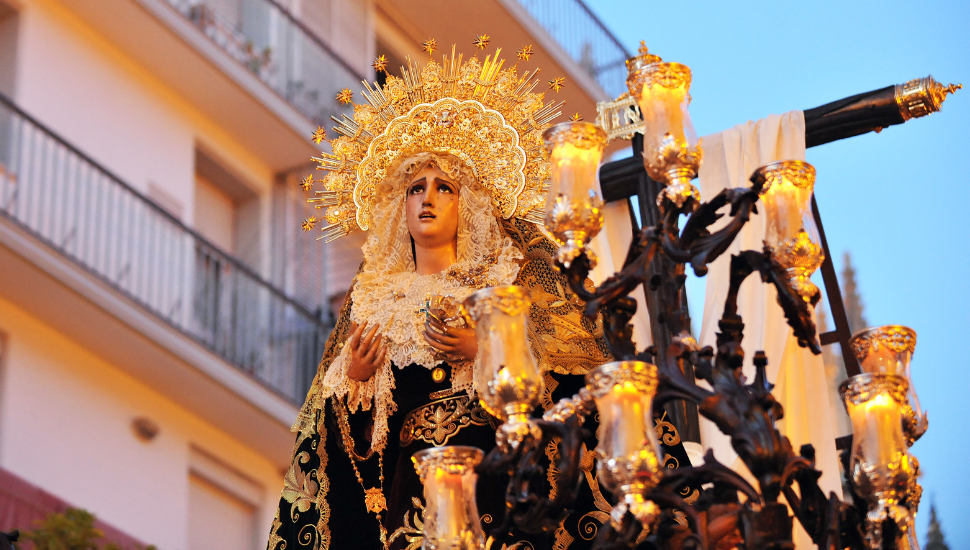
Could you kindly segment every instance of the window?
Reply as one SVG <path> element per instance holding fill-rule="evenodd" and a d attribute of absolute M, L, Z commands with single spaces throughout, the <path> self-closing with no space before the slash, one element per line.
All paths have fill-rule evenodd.
<path fill-rule="evenodd" d="M 243 550 L 260 548 L 256 530 L 258 511 L 264 492 L 259 484 L 203 451 L 192 447 L 190 455 L 188 523 L 189 531 L 188 550 Z"/>
<path fill-rule="evenodd" d="M 18 26 L 17 12 L 0 0 L 0 92 L 10 98 L 14 96 L 17 48 Z"/>

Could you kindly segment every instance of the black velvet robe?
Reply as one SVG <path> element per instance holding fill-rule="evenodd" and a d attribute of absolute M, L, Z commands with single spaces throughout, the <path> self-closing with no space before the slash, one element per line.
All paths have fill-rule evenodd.
<path fill-rule="evenodd" d="M 305 490 L 308 508 L 301 512 L 297 504 L 300 499 L 287 499 L 286 489 L 268 546 L 269 550 L 319 549 L 325 548 L 338 549 L 381 549 L 380 530 L 375 514 L 366 510 L 364 488 L 358 480 L 349 456 L 343 447 L 337 411 L 328 399 L 325 412 L 325 437 L 315 433 L 299 441 L 294 463 L 304 475 L 302 486 L 298 475 L 287 474 L 287 486 L 294 482 Z M 431 370 L 414 364 L 404 369 L 395 369 L 395 400 L 399 409 L 390 417 L 388 443 L 383 453 L 383 491 L 388 509 L 380 515 L 391 549 L 420 548 L 420 524 L 415 522 L 422 512 L 415 504 L 424 505 L 423 486 L 410 458 L 416 451 L 435 446 L 437 442 L 417 439 L 402 447 L 400 435 L 408 413 L 419 407 L 442 400 L 441 394 L 450 391 L 450 367 L 442 365 L 445 375 L 439 383 L 434 380 Z M 505 542 L 526 542 L 534 548 L 579 549 L 588 548 L 601 523 L 606 520 L 608 505 L 592 474 L 582 481 L 577 509 L 565 519 L 558 531 L 544 534 L 511 533 Z M 479 476 L 477 487 L 477 505 L 487 539 L 504 514 L 507 477 Z M 445 445 L 466 445 L 481 448 L 486 455 L 495 445 L 495 418 L 490 423 L 462 425 L 448 438 Z M 357 455 L 364 456 L 369 448 L 367 439 L 371 412 L 363 411 L 348 415 Z M 553 401 L 575 394 L 584 383 L 582 376 L 552 374 L 558 384 L 552 396 Z M 380 470 L 378 454 L 356 464 L 366 488 L 380 487 Z M 595 446 L 595 421 L 590 417 L 586 426 L 590 436 L 586 444 L 591 451 Z M 320 470 L 324 456 L 326 461 L 324 468 L 328 487 L 320 487 Z M 327 532 L 318 528 L 321 513 L 328 513 Z M 326 506 L 317 505 L 320 489 L 326 490 Z M 466 396 L 463 391 L 443 398 Z M 307 461 L 300 464 L 301 452 Z M 324 452 L 317 451 L 323 441 Z"/>

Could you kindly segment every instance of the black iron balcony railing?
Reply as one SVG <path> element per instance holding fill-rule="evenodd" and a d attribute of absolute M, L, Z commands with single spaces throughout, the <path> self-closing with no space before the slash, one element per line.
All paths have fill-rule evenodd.
<path fill-rule="evenodd" d="M 300 112 L 316 124 L 321 125 L 344 110 L 334 100 L 338 91 L 347 87 L 355 89 L 365 77 L 356 71 L 305 25 L 273 0 L 165 0 L 195 25 L 211 40 L 247 68 Z"/>
<path fill-rule="evenodd" d="M 543 26 L 546 30 L 571 57 L 592 76 L 612 99 L 627 91 L 625 60 L 632 56 L 618 40 L 581 0 L 517 0 L 535 20 Z"/>
<path fill-rule="evenodd" d="M 297 405 L 304 399 L 330 329 L 320 318 L 234 258 L 225 253 L 14 105 L 9 99 L 0 94 L 0 215 L 148 311 Z"/>

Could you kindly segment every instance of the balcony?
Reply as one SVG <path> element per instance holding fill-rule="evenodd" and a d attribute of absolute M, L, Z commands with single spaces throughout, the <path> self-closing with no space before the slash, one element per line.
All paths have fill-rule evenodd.
<path fill-rule="evenodd" d="M 163 323 L 197 343 L 292 405 L 299 405 L 304 399 L 330 328 L 318 317 L 235 259 L 226 254 L 14 105 L 12 101 L 0 94 L 0 220 L 4 220 Z"/>
<path fill-rule="evenodd" d="M 632 55 L 591 11 L 581 0 L 516 0 L 591 77 L 613 98 L 627 91 L 625 60 Z"/>
<path fill-rule="evenodd" d="M 336 92 L 346 87 L 356 88 L 365 77 L 356 71 L 316 35 L 281 6 L 272 0 L 165 0 L 231 57 L 255 75 L 265 84 L 316 125 L 329 124 L 330 116 L 337 115 L 344 110 L 335 101 Z"/>

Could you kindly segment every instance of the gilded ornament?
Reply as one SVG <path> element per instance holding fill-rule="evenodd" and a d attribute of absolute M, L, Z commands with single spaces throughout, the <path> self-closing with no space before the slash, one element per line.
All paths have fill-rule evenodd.
<path fill-rule="evenodd" d="M 476 448 L 463 446 L 440 446 L 419 451 L 412 456 L 412 461 L 419 476 L 424 478 L 427 473 L 439 469 L 449 474 L 462 474 L 478 465 L 483 457 L 482 451 Z"/>
<path fill-rule="evenodd" d="M 386 501 L 382 491 L 380 488 L 371 488 L 365 490 L 365 505 L 368 511 L 374 513 L 379 513 L 386 510 Z"/>
<path fill-rule="evenodd" d="M 564 86 L 565 82 L 565 77 L 558 77 L 554 79 L 549 81 L 549 88 L 558 93 Z"/>
<path fill-rule="evenodd" d="M 353 92 L 349 88 L 345 88 L 338 92 L 336 96 L 336 100 L 342 104 L 345 105 L 352 103 L 353 99 Z"/>
<path fill-rule="evenodd" d="M 788 160 L 771 163 L 758 168 L 752 176 L 752 179 L 758 179 L 762 184 L 760 195 L 765 194 L 772 185 L 786 181 L 799 188 L 808 189 L 813 188 L 816 177 L 816 170 L 812 165 L 806 162 L 795 160 Z"/>
<path fill-rule="evenodd" d="M 805 230 L 801 228 L 794 238 L 787 240 L 776 247 L 773 252 L 773 257 L 785 268 L 793 289 L 807 302 L 813 305 L 821 298 L 820 290 L 810 279 L 811 275 L 821 266 L 824 260 L 824 253 L 821 246 L 812 241 Z"/>
<path fill-rule="evenodd" d="M 518 59 L 521 60 L 528 61 L 533 54 L 533 45 L 526 45 L 519 49 L 516 53 Z"/>
<path fill-rule="evenodd" d="M 311 138 L 316 144 L 320 144 L 322 141 L 326 140 L 326 130 L 322 127 L 318 127 L 312 134 Z"/>
<path fill-rule="evenodd" d="M 593 124 L 586 124 L 558 124 L 545 131 L 542 135 L 543 142 L 547 150 L 551 150 L 556 147 L 568 144 L 581 149 L 604 148 L 608 141 L 605 132 Z"/>
<path fill-rule="evenodd" d="M 916 343 L 916 332 L 911 328 L 899 325 L 888 325 L 862 330 L 851 338 L 849 345 L 858 361 L 862 362 L 868 357 L 870 350 L 878 350 L 881 345 L 897 354 L 906 353 L 914 354 Z"/>
<path fill-rule="evenodd" d="M 923 78 L 914 79 L 902 84 L 895 85 L 895 98 L 901 117 L 905 121 L 915 118 L 926 116 L 933 113 L 939 111 L 948 94 L 952 94 L 962 88 L 962 84 L 952 84 L 945 86 L 938 82 L 931 76 Z"/>
<path fill-rule="evenodd" d="M 663 197 L 676 204 L 678 210 L 687 201 L 693 198 L 699 204 L 700 196 L 699 192 L 691 182 L 698 172 L 703 153 L 699 139 L 697 145 L 692 147 L 686 140 L 674 137 L 670 133 L 666 133 L 660 143 L 660 147 L 652 153 L 644 151 L 644 165 L 651 178 L 668 183 L 663 192 L 657 198 L 658 206 L 662 205 Z"/>
<path fill-rule="evenodd" d="M 576 112 L 574 115 L 570 116 L 569 121 L 574 122 L 578 122 L 583 121 L 583 117 L 578 113 L 580 112 Z"/>
<path fill-rule="evenodd" d="M 488 45 L 490 41 L 490 37 L 486 34 L 481 34 L 473 41 L 473 45 L 480 50 L 484 50 Z"/>
<path fill-rule="evenodd" d="M 373 69 L 380 74 L 382 72 L 386 74 L 386 70 L 388 61 L 385 55 L 382 54 L 376 58 L 372 64 Z"/>
<path fill-rule="evenodd" d="M 424 51 L 432 56 L 437 48 L 437 43 L 435 38 L 430 38 L 421 44 Z"/>
<path fill-rule="evenodd" d="M 316 217 L 312 216 L 304 220 L 301 226 L 302 230 L 306 232 L 311 231 L 318 221 Z"/>
<path fill-rule="evenodd" d="M 628 383 L 638 391 L 645 393 L 652 394 L 656 392 L 658 381 L 657 367 L 653 364 L 637 361 L 619 361 L 605 364 L 591 371 L 586 376 L 586 387 L 594 398 L 603 397 L 613 389 L 617 384 Z"/>
<path fill-rule="evenodd" d="M 437 383 L 441 383 L 445 378 L 446 374 L 443 368 L 439 367 L 435 367 L 432 371 L 432 377 L 433 381 Z"/>
<path fill-rule="evenodd" d="M 303 190 L 306 191 L 310 190 L 312 188 L 314 181 L 313 175 L 306 175 L 301 181 L 300 185 Z"/>
<path fill-rule="evenodd" d="M 644 133 L 646 129 L 637 99 L 624 92 L 614 101 L 597 102 L 597 116 L 595 120 L 595 124 L 606 131 L 608 140 L 619 139 L 630 139 L 637 133 Z"/>
<path fill-rule="evenodd" d="M 877 373 L 864 373 L 850 378 L 841 384 L 839 390 L 843 400 L 854 405 L 860 405 L 873 399 L 877 395 L 885 395 L 893 399 L 897 404 L 902 405 L 907 403 L 906 394 L 908 390 L 909 384 L 905 377 L 891 374 Z"/>
<path fill-rule="evenodd" d="M 689 88 L 691 83 L 691 71 L 686 65 L 672 62 L 660 62 L 659 60 L 647 63 L 651 58 L 635 62 L 631 72 L 631 65 L 628 60 L 628 74 L 627 83 L 630 94 L 635 98 L 639 98 L 644 87 L 652 87 L 657 86 L 668 89 Z"/>
<path fill-rule="evenodd" d="M 636 73 L 642 67 L 656 63 L 662 62 L 661 57 L 653 54 L 650 54 L 644 40 L 641 39 L 637 55 L 626 60 L 626 65 L 628 73 L 628 77 Z"/>

